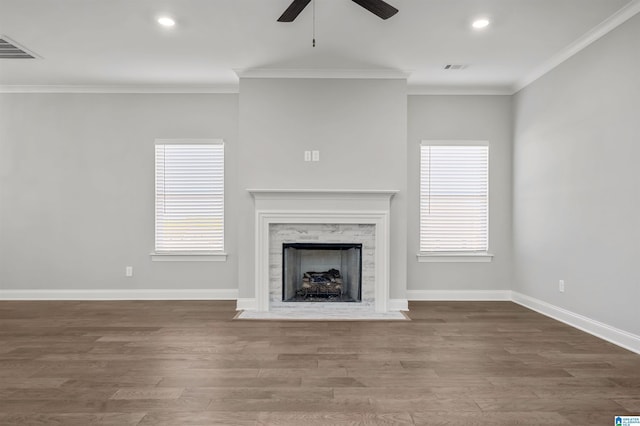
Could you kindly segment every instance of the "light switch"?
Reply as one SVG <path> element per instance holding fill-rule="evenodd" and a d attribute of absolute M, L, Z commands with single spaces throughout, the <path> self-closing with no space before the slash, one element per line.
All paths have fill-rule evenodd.
<path fill-rule="evenodd" d="M 304 161 L 307 162 L 311 161 L 311 151 L 305 151 L 304 154 Z"/>
<path fill-rule="evenodd" d="M 314 161 L 315 162 L 320 161 L 319 158 L 320 155 L 318 150 L 314 150 L 313 152 L 312 150 L 312 161 Z"/>

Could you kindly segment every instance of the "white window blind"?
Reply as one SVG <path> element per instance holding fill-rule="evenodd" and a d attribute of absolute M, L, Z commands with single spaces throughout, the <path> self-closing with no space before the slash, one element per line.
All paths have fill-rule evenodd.
<path fill-rule="evenodd" d="M 203 253 L 210 252 L 222 252 L 224 248 L 224 146 L 222 140 L 157 140 L 155 147 L 155 249 L 156 253 L 189 252 Z"/>
<path fill-rule="evenodd" d="M 420 251 L 437 253 L 456 252 L 465 253 L 478 252 L 487 252 L 488 248 L 488 152 L 489 148 L 487 144 L 462 145 L 454 143 L 443 145 L 424 142 L 421 146 L 420 211 Z"/>

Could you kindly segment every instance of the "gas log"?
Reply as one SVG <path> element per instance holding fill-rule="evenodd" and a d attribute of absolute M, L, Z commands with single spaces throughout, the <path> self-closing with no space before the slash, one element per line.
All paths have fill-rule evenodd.
<path fill-rule="evenodd" d="M 340 272 L 336 269 L 332 269 L 322 272 L 308 271 L 303 274 L 301 289 L 297 291 L 298 296 L 306 297 L 313 296 L 342 296 L 343 282 Z"/>

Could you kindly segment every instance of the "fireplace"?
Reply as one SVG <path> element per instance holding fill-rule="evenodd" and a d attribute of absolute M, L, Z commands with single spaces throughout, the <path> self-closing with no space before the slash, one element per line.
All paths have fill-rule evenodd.
<path fill-rule="evenodd" d="M 405 318 L 401 315 L 390 314 L 401 309 L 389 306 L 390 268 L 390 239 L 389 230 L 390 200 L 397 191 L 387 190 L 294 190 L 250 189 L 254 199 L 255 217 L 255 301 L 241 301 L 245 316 L 250 311 L 266 313 L 271 311 L 273 317 L 303 317 L 308 312 L 315 312 L 314 318 L 371 318 L 375 316 Z M 287 296 L 283 276 L 285 272 L 285 244 L 361 244 L 359 256 L 341 254 L 345 257 L 360 258 L 360 274 L 349 273 L 360 285 L 357 291 L 342 289 L 343 293 L 354 299 L 355 303 L 333 303 L 322 299 L 315 303 L 293 303 L 284 301 L 295 296 Z M 335 268 L 345 281 L 341 258 L 340 267 L 319 265 L 299 268 L 298 275 L 308 272 L 328 272 Z M 339 293 L 334 286 L 333 294 Z M 289 259 L 290 263 L 298 260 Z"/>
<path fill-rule="evenodd" d="M 361 302 L 362 266 L 362 244 L 356 243 L 284 243 L 282 251 L 282 301 L 287 302 Z"/>

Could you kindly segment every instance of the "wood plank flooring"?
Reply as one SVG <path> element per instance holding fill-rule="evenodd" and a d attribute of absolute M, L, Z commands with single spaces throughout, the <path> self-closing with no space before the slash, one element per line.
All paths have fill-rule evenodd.
<path fill-rule="evenodd" d="M 640 356 L 509 302 L 422 302 L 409 304 L 411 321 L 330 322 L 298 321 L 233 321 L 235 301 L 116 301 L 112 302 L 0 302 L 0 425 L 13 425 L 349 425 L 612 425 L 614 415 L 640 415 Z"/>

